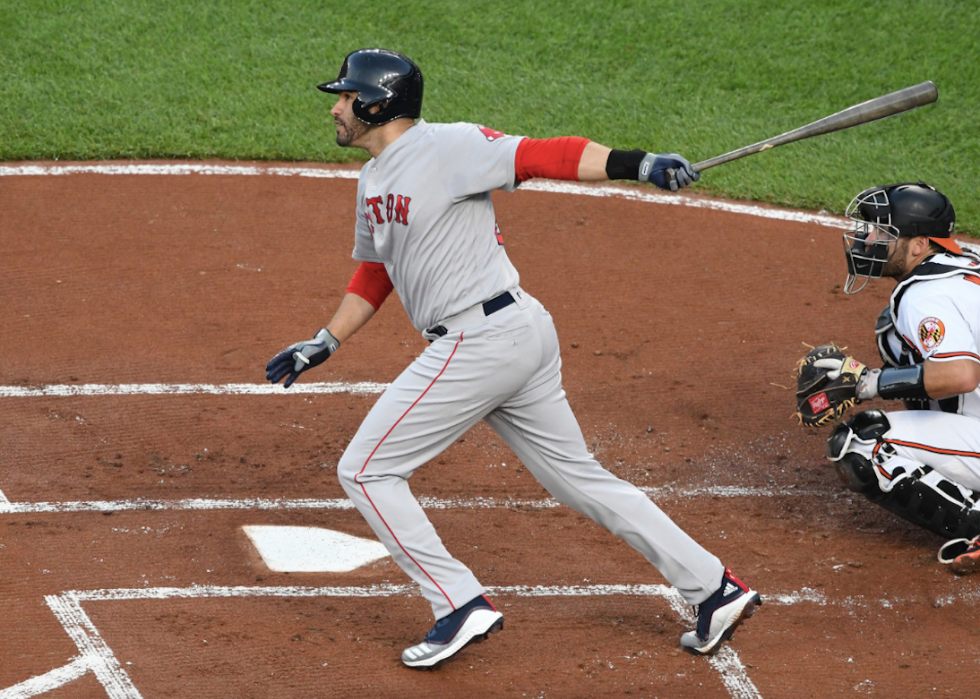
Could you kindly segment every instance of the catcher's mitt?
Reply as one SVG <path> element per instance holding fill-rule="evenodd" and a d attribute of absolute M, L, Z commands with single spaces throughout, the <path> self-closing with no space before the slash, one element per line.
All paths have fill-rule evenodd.
<path fill-rule="evenodd" d="M 856 395 L 859 378 L 867 369 L 865 365 L 844 353 L 837 345 L 831 344 L 816 347 L 800 360 L 797 366 L 797 416 L 805 426 L 822 426 L 839 419 L 847 409 L 860 402 Z"/>

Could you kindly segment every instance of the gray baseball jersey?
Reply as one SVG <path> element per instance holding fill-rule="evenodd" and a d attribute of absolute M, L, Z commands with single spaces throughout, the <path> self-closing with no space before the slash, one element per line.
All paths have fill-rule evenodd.
<path fill-rule="evenodd" d="M 514 160 L 521 139 L 471 124 L 430 124 L 421 120 L 362 168 L 358 188 L 358 216 L 353 257 L 357 260 L 384 264 L 413 325 L 420 331 L 443 319 L 494 297 L 519 284 L 519 275 L 504 251 L 489 192 L 498 189 L 512 191 L 516 188 Z"/>

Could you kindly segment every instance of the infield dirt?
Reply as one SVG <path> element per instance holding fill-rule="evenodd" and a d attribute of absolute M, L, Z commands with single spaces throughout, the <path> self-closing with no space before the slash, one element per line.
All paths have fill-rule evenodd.
<path fill-rule="evenodd" d="M 500 227 L 524 287 L 553 313 L 562 343 L 564 385 L 589 445 L 607 469 L 645 488 L 671 517 L 763 595 L 766 602 L 731 643 L 760 697 L 973 695 L 962 679 L 978 671 L 977 580 L 955 577 L 934 560 L 939 541 L 846 492 L 823 456 L 827 430 L 804 430 L 794 419 L 793 366 L 809 345 L 835 341 L 872 366 L 877 360 L 872 327 L 892 284 L 874 283 L 857 296 L 844 296 L 840 229 L 683 206 L 658 205 L 621 198 L 522 191 L 494 195 Z M 0 176 L 3 303 L 0 307 L 0 384 L 7 386 L 173 383 L 263 383 L 265 362 L 285 345 L 309 337 L 329 319 L 351 276 L 355 180 L 268 176 Z M 432 673 L 406 670 L 398 657 L 432 625 L 429 607 L 417 594 L 372 598 L 213 598 L 89 602 L 84 609 L 143 697 L 700 697 L 734 696 L 709 661 L 680 653 L 678 639 L 687 626 L 663 599 L 626 596 L 498 597 L 506 629 Z M 0 490 L 12 502 L 219 498 L 344 498 L 335 473 L 337 460 L 376 396 L 345 394 L 213 395 L 0 398 Z M 44 600 L 68 590 L 217 586 L 366 586 L 409 582 L 389 559 L 345 574 L 286 574 L 267 571 L 240 529 L 247 524 L 314 525 L 374 538 L 356 511 L 262 510 L 9 513 L 0 510 L 0 697 L 3 689 L 67 664 L 79 652 Z M 430 516 L 447 545 L 488 586 L 662 584 L 659 574 L 627 545 L 566 507 L 502 507 L 432 510 Z M 446 499 L 542 500 L 548 496 L 490 429 L 480 425 L 411 479 L 415 494 Z M 305 381 L 390 382 L 425 345 L 393 295 L 371 323 Z M 106 688 L 90 673 L 43 695 L 79 699 L 108 696 Z"/>

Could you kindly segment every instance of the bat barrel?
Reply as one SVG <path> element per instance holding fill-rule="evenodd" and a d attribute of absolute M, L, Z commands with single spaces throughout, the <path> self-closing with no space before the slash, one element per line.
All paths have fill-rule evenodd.
<path fill-rule="evenodd" d="M 796 129 L 760 142 L 692 165 L 696 172 L 787 143 L 848 128 L 887 117 L 934 102 L 938 99 L 938 91 L 933 82 L 927 81 L 856 105 Z"/>

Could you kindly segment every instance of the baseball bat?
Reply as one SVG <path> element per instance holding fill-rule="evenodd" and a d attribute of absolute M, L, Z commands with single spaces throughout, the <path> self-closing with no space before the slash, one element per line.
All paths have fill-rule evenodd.
<path fill-rule="evenodd" d="M 864 124 L 935 102 L 938 97 L 937 88 L 931 80 L 894 92 L 853 106 L 788 132 L 716 157 L 693 164 L 692 168 L 699 172 L 718 165 L 788 143 Z"/>

